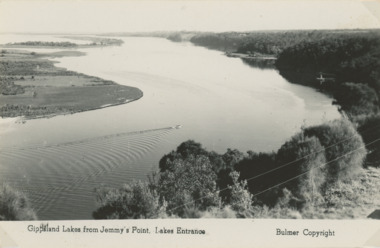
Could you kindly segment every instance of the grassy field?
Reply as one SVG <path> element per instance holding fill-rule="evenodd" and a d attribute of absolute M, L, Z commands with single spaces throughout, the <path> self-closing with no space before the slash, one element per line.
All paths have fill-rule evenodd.
<path fill-rule="evenodd" d="M 2 50 L 0 54 L 0 84 L 1 88 L 0 101 L 0 113 L 1 117 L 11 117 L 24 116 L 27 118 L 35 118 L 62 114 L 73 113 L 97 109 L 106 106 L 112 106 L 125 103 L 136 100 L 142 97 L 143 93 L 137 88 L 119 85 L 112 81 L 107 80 L 70 71 L 60 68 L 54 66 L 54 62 L 48 60 L 48 58 L 68 55 L 73 56 L 78 56 L 83 55 L 79 52 L 63 52 L 47 54 L 38 54 L 25 51 L 7 50 Z"/>
<path fill-rule="evenodd" d="M 351 218 L 360 219 L 365 218 L 376 209 L 380 209 L 380 168 L 369 167 L 369 168 L 363 170 L 355 179 L 350 182 L 338 184 L 330 189 L 329 192 L 323 213 L 325 218 L 334 218 L 347 219 Z"/>

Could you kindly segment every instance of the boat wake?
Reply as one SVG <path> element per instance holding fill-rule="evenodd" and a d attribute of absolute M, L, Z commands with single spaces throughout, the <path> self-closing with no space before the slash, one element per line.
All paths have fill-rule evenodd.
<path fill-rule="evenodd" d="M 95 200 L 94 189 L 103 184 L 115 187 L 135 179 L 146 179 L 146 174 L 158 165 L 158 161 L 163 154 L 157 152 L 167 136 L 181 127 L 178 126 L 132 132 L 119 133 L 110 135 L 45 146 L 33 146 L 4 148 L 0 150 L 0 163 L 1 169 L 0 182 L 5 182 L 22 191 L 26 192 L 40 219 L 71 219 L 76 216 L 82 220 L 84 215 L 90 218 L 95 206 Z M 67 210 L 72 208 L 72 212 Z"/>

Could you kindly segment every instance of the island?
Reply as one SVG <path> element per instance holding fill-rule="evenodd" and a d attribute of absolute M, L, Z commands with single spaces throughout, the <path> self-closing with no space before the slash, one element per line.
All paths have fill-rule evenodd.
<path fill-rule="evenodd" d="M 70 36 L 64 36 L 61 38 L 73 40 L 88 41 L 84 44 L 80 44 L 67 41 L 63 41 L 59 42 L 55 41 L 35 41 L 15 42 L 4 44 L 0 44 L 0 48 L 31 48 L 29 47 L 38 48 L 55 48 L 66 49 L 89 48 L 94 47 L 115 46 L 119 46 L 123 44 L 123 41 L 120 39 L 107 38 L 103 37 L 85 36 L 77 36 L 74 35 Z"/>
<path fill-rule="evenodd" d="M 143 92 L 138 88 L 120 85 L 114 82 L 57 67 L 51 58 L 65 56 L 81 56 L 85 53 L 77 51 L 65 51 L 46 53 L 39 53 L 21 50 L 9 49 L 3 49 L 0 53 L 0 115 L 2 118 L 9 117 L 22 117 L 29 119 L 48 117 L 65 114 L 70 114 L 123 104 L 137 100 L 143 96 Z"/>

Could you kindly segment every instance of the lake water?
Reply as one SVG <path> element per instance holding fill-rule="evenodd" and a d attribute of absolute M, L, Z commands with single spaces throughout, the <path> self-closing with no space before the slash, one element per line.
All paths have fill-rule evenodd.
<path fill-rule="evenodd" d="M 310 88 L 289 83 L 274 69 L 262 69 L 251 67 L 238 58 L 226 57 L 222 52 L 194 46 L 189 43 L 176 43 L 160 38 L 127 37 L 122 46 L 80 49 L 87 56 L 56 58 L 57 66 L 114 81 L 121 84 L 140 88 L 145 95 L 140 100 L 123 105 L 47 119 L 29 120 L 25 123 L 12 119 L 0 119 L 0 182 L 5 182 L 27 193 L 40 219 L 89 219 L 96 206 L 94 189 L 102 185 L 117 187 L 134 179 L 146 179 L 146 175 L 158 168 L 158 161 L 166 153 L 176 148 L 182 142 L 192 138 L 208 149 L 223 153 L 228 148 L 236 148 L 242 151 L 275 151 L 304 125 L 312 125 L 340 117 L 330 98 Z M 182 125 L 181 129 L 171 128 L 177 125 Z"/>

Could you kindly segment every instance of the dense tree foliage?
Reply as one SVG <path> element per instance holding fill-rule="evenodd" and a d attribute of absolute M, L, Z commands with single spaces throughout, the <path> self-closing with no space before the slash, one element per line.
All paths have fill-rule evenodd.
<path fill-rule="evenodd" d="M 339 35 L 317 40 L 307 41 L 300 42 L 283 50 L 279 55 L 276 65 L 282 70 L 305 71 L 316 73 L 318 72 L 331 73 L 338 84 L 345 82 L 351 82 L 367 84 L 378 91 L 380 90 L 380 32 L 365 32 L 364 34 L 360 33 L 356 33 L 347 35 Z"/>
<path fill-rule="evenodd" d="M 332 35 L 332 33 L 328 31 L 275 31 L 271 32 L 267 31 L 268 32 L 257 32 L 247 33 L 246 37 L 242 43 L 238 46 L 237 52 L 242 53 L 258 53 L 275 55 L 279 55 L 284 49 L 293 45 L 298 42 L 307 41 L 318 39 L 325 36 Z"/>
<path fill-rule="evenodd" d="M 362 31 L 330 30 L 312 30 L 308 31 L 302 30 L 293 30 L 291 31 L 264 31 L 242 32 L 207 33 L 194 33 L 190 39 L 191 42 L 197 45 L 219 50 L 249 54 L 258 54 L 279 55 L 282 51 L 295 45 L 296 44 L 317 41 L 341 38 L 343 39 L 355 36 L 360 36 L 367 33 L 371 33 L 374 31 L 360 30 Z M 178 37 L 179 35 L 184 36 L 184 34 L 176 33 L 168 36 L 173 36 Z"/>
<path fill-rule="evenodd" d="M 206 47 L 211 49 L 215 49 L 225 51 L 236 51 L 237 48 L 240 43 L 243 36 L 242 34 L 232 33 L 198 33 L 200 34 L 195 34 L 190 40 L 193 44 Z"/>
<path fill-rule="evenodd" d="M 272 179 L 276 177 L 276 173 L 270 172 L 276 168 L 276 153 L 260 153 L 248 152 L 248 155 L 235 166 L 236 171 L 240 172 L 240 180 L 247 180 L 249 190 L 254 194 L 258 193 L 271 187 L 276 184 L 274 183 L 277 181 Z M 275 199 L 271 195 L 273 192 L 273 190 L 269 196 L 268 194 L 260 195 L 259 200 L 264 201 L 268 204 L 275 204 Z M 269 200 L 264 200 L 265 197 Z"/>
<path fill-rule="evenodd" d="M 187 141 L 182 143 L 177 147 L 176 151 L 173 151 L 163 156 L 159 163 L 159 167 L 161 172 L 172 169 L 173 164 L 172 162 L 176 159 L 180 159 L 185 160 L 189 158 L 189 156 L 203 156 L 207 157 L 210 162 L 212 166 L 212 170 L 216 173 L 217 177 L 216 181 L 219 188 L 226 188 L 232 182 L 229 174 L 234 168 L 237 163 L 241 161 L 244 157 L 243 153 L 235 149 L 227 149 L 226 154 L 219 154 L 212 151 L 210 152 L 203 148 L 201 144 L 196 142 L 192 140 Z M 224 198 L 229 197 L 228 191 L 223 191 L 221 195 Z"/>
<path fill-rule="evenodd" d="M 204 149 L 203 149 L 201 144 L 196 142 L 192 140 L 188 140 L 188 141 L 182 143 L 177 147 L 176 151 L 173 151 L 168 154 L 164 155 L 161 159 L 159 163 L 159 167 L 161 172 L 168 170 L 172 170 L 171 166 L 174 164 L 172 162 L 176 159 L 185 159 L 189 157 L 191 155 L 203 155 L 207 156 L 208 152 Z"/>
<path fill-rule="evenodd" d="M 350 119 L 355 120 L 363 116 L 365 117 L 379 112 L 379 100 L 375 90 L 367 85 L 358 83 L 343 83 L 339 89 L 333 93 L 336 100 L 336 102 L 340 107 L 350 118 Z"/>
<path fill-rule="evenodd" d="M 10 187 L 9 185 L 3 184 L 0 188 L 0 220 L 36 220 L 37 217 L 34 211 L 31 207 L 29 202 L 26 196 L 22 193 Z"/>
<path fill-rule="evenodd" d="M 303 133 L 299 133 L 293 137 L 290 141 L 286 142 L 279 150 L 276 157 L 278 167 L 283 167 L 283 169 L 278 171 L 280 182 L 287 182 L 281 186 L 285 187 L 292 192 L 293 195 L 298 198 L 300 203 L 313 202 L 316 198 L 320 198 L 322 187 L 325 182 L 326 175 L 325 170 L 326 162 L 325 151 L 317 137 L 305 137 Z"/>
<path fill-rule="evenodd" d="M 160 173 L 160 177 L 158 183 L 158 190 L 160 194 L 168 203 L 168 211 L 179 216 L 184 216 L 184 209 L 191 207 L 201 210 L 206 210 L 208 207 L 217 206 L 221 203 L 217 192 L 216 181 L 216 175 L 212 168 L 210 161 L 206 156 L 201 155 L 195 156 L 191 155 L 185 159 L 175 159 L 174 161 L 170 162 L 168 168 Z"/>
<path fill-rule="evenodd" d="M 332 121 L 318 126 L 309 127 L 304 130 L 304 135 L 310 137 L 314 136 L 318 138 L 321 144 L 325 149 L 325 155 L 328 163 L 327 167 L 327 180 L 329 183 L 343 180 L 348 180 L 354 177 L 363 165 L 363 162 L 366 156 L 366 149 L 361 136 L 356 130 L 351 122 L 345 119 Z"/>
<path fill-rule="evenodd" d="M 135 181 L 125 185 L 119 189 L 100 188 L 96 190 L 97 200 L 99 206 L 97 210 L 93 212 L 93 217 L 96 219 L 127 219 L 150 218 L 157 218 L 163 215 L 166 207 L 165 202 L 160 202 L 159 196 L 155 190 L 151 188 L 147 182 Z"/>

